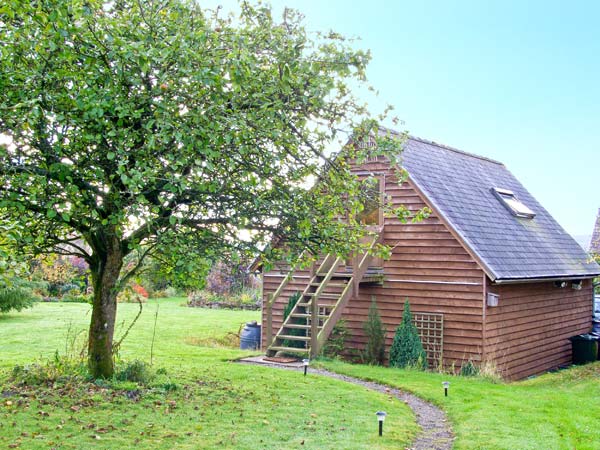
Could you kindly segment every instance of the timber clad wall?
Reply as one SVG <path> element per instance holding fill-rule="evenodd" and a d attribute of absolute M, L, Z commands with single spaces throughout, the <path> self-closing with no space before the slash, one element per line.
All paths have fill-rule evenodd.
<path fill-rule="evenodd" d="M 584 280 L 582 289 L 578 291 L 571 289 L 571 282 L 564 288 L 556 288 L 552 282 L 508 285 L 489 286 L 488 291 L 499 294 L 499 305 L 486 310 L 486 359 L 493 360 L 505 378 L 518 379 L 542 372 L 557 366 L 571 363 L 571 345 L 568 338 L 575 335 L 589 332 L 591 328 L 592 304 L 592 285 L 590 279 Z"/>
<path fill-rule="evenodd" d="M 386 218 L 384 225 L 384 242 L 393 249 L 392 258 L 384 263 L 385 280 L 382 286 L 361 285 L 359 299 L 352 299 L 342 315 L 351 334 L 347 343 L 349 348 L 363 350 L 366 342 L 362 328 L 367 316 L 372 296 L 376 297 L 378 307 L 387 331 L 387 347 L 391 346 L 394 333 L 401 320 L 404 301 L 408 298 L 413 312 L 444 313 L 444 361 L 446 365 L 469 359 L 481 361 L 483 289 L 483 273 L 477 264 L 437 217 L 433 215 L 421 222 L 403 224 L 396 218 Z M 390 196 L 395 207 L 405 204 L 413 213 L 427 205 L 408 182 L 398 185 L 388 165 L 380 163 L 368 163 L 360 169 L 385 174 L 386 195 Z M 303 280 L 289 284 L 283 296 L 273 306 L 273 334 L 281 325 L 283 310 L 292 292 L 304 289 Z M 276 289 L 284 275 L 273 271 L 263 275 L 263 298 Z M 308 276 L 307 272 L 300 274 Z"/>
<path fill-rule="evenodd" d="M 402 223 L 396 218 L 386 218 L 384 222 L 384 242 L 393 249 L 391 258 L 383 263 L 385 278 L 382 286 L 361 284 L 358 298 L 351 299 L 342 314 L 350 335 L 347 341 L 348 355 L 355 355 L 365 347 L 366 340 L 362 329 L 373 295 L 387 331 L 386 351 L 389 351 L 395 330 L 401 321 L 404 301 L 408 298 L 413 313 L 430 313 L 443 314 L 443 365 L 458 368 L 469 359 L 475 362 L 491 361 L 505 378 L 519 379 L 571 362 L 571 346 L 568 337 L 590 331 L 591 325 L 592 303 L 592 280 L 584 280 L 582 289 L 578 291 L 571 289 L 571 283 L 565 288 L 556 288 L 552 282 L 505 285 L 493 285 L 478 264 L 436 215 L 432 215 L 419 223 Z M 360 167 L 360 171 L 371 172 L 385 177 L 385 193 L 395 206 L 405 205 L 413 213 L 428 205 L 408 181 L 398 185 L 388 165 L 381 162 L 371 162 Z M 273 335 L 281 327 L 284 309 L 291 294 L 296 291 L 303 291 L 310 274 L 306 271 L 289 284 L 284 293 L 273 306 Z M 263 274 L 263 299 L 276 290 L 286 274 L 276 271 Z M 486 292 L 499 294 L 499 306 L 485 307 Z M 265 335 L 263 330 L 263 349 Z"/>
<path fill-rule="evenodd" d="M 343 314 L 351 334 L 348 344 L 353 348 L 364 349 L 366 340 L 361 326 L 366 319 L 372 296 L 376 298 L 378 308 L 387 331 L 387 349 L 391 346 L 395 330 L 401 321 L 404 301 L 408 298 L 412 312 L 442 313 L 444 317 L 443 345 L 445 366 L 456 362 L 459 367 L 459 361 L 471 359 L 478 362 L 481 358 L 483 290 L 483 272 L 441 221 L 433 213 L 429 218 L 417 223 L 402 223 L 396 218 L 386 218 L 384 225 L 384 242 L 393 249 L 391 259 L 384 262 L 385 279 L 383 286 L 361 286 L 359 299 L 352 299 Z M 369 164 L 368 170 L 385 172 L 386 176 L 386 194 L 390 196 L 395 208 L 404 204 L 411 212 L 415 212 L 427 205 L 408 181 L 398 185 L 392 173 L 383 165 Z"/>

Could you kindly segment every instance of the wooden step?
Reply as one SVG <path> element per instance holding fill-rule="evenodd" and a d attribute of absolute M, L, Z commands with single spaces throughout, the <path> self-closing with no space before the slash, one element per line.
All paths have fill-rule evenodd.
<path fill-rule="evenodd" d="M 306 318 L 310 318 L 311 316 L 311 314 L 292 313 L 291 315 L 290 313 L 290 317 Z M 329 315 L 319 315 L 316 317 L 321 318 L 325 318 L 325 319 L 329 317 Z"/>
<path fill-rule="evenodd" d="M 311 329 L 311 325 L 297 324 L 288 324 L 281 327 L 284 328 L 301 329 L 305 329 L 307 330 Z"/>
<path fill-rule="evenodd" d="M 334 273 L 332 276 L 332 278 L 352 278 L 353 274 L 350 272 L 346 273 Z M 317 276 L 324 277 L 326 276 L 326 274 L 318 273 Z"/>
<path fill-rule="evenodd" d="M 347 283 L 328 283 L 327 282 L 326 287 L 341 287 L 343 288 L 347 286 Z M 311 283 L 310 286 L 318 287 L 322 284 L 320 283 Z"/>
<path fill-rule="evenodd" d="M 319 303 L 318 306 L 318 307 L 323 308 L 330 308 L 334 306 L 334 304 L 323 304 Z M 302 307 L 309 307 L 313 304 L 311 303 L 297 303 L 297 306 Z"/>
<path fill-rule="evenodd" d="M 335 300 L 339 299 L 340 295 L 338 294 L 334 294 L 324 293 L 319 296 L 320 299 L 331 299 Z M 303 296 L 314 297 L 315 293 L 307 293 Z"/>
<path fill-rule="evenodd" d="M 279 339 L 283 339 L 293 341 L 310 341 L 311 338 L 306 336 L 283 335 L 282 335 L 277 335 L 276 338 Z"/>
<path fill-rule="evenodd" d="M 305 353 L 309 351 L 309 349 L 296 348 L 292 347 L 276 346 L 272 346 L 267 350 L 276 352 L 279 351 L 297 353 Z"/>

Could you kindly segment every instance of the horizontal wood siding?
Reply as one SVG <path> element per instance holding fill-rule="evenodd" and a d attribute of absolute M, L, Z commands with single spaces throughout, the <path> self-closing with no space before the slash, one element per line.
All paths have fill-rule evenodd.
<path fill-rule="evenodd" d="M 440 313 L 444 315 L 444 362 L 446 366 L 454 364 L 459 367 L 463 361 L 471 359 L 478 362 L 481 358 L 482 338 L 482 323 L 483 273 L 477 264 L 437 216 L 434 214 L 419 223 L 403 223 L 396 218 L 386 218 L 384 224 L 384 243 L 393 249 L 391 258 L 384 262 L 384 286 L 361 285 L 359 297 L 350 301 L 343 314 L 350 333 L 347 344 L 355 352 L 364 350 L 366 339 L 363 330 L 372 296 L 374 296 L 386 330 L 386 350 L 389 351 L 396 328 L 401 322 L 404 302 L 408 298 L 412 312 Z M 427 205 L 409 182 L 398 184 L 394 175 L 385 164 L 371 163 L 365 166 L 369 170 L 386 174 L 386 192 L 395 207 L 403 205 L 413 213 Z"/>
<path fill-rule="evenodd" d="M 366 341 L 362 327 L 366 320 L 371 299 L 375 298 L 387 332 L 386 343 L 388 351 L 395 331 L 401 320 L 404 301 L 408 298 L 413 312 L 435 313 L 444 315 L 444 365 L 459 368 L 467 359 L 477 362 L 490 361 L 505 378 L 517 379 L 536 374 L 571 361 L 571 345 L 567 338 L 590 330 L 592 307 L 590 279 L 585 281 L 581 290 L 555 288 L 552 282 L 512 285 L 492 285 L 476 261 L 472 258 L 453 233 L 435 213 L 420 223 L 403 223 L 396 218 L 385 218 L 384 241 L 392 250 L 391 258 L 384 262 L 384 286 L 361 285 L 358 298 L 352 299 L 343 312 L 349 333 L 347 345 L 349 355 L 356 355 L 364 349 Z M 415 212 L 426 206 L 425 200 L 409 182 L 396 183 L 394 174 L 384 162 L 369 162 L 356 169 L 362 172 L 374 172 L 385 175 L 386 194 L 396 207 L 402 205 Z M 303 290 L 310 274 L 306 271 L 299 274 L 307 277 L 293 281 L 273 306 L 273 335 L 277 332 L 282 322 L 283 310 L 292 292 Z M 264 274 L 263 289 L 264 299 L 277 288 L 284 276 L 276 271 Z M 500 295 L 499 307 L 485 307 L 486 290 Z"/>
<path fill-rule="evenodd" d="M 364 349 L 366 341 L 362 327 L 367 318 L 372 296 L 375 296 L 379 310 L 386 329 L 386 351 L 391 345 L 395 330 L 401 321 L 404 301 L 408 298 L 413 312 L 439 313 L 444 315 L 444 364 L 459 367 L 466 360 L 480 361 L 482 353 L 483 272 L 478 265 L 440 219 L 434 214 L 419 223 L 403 223 L 396 218 L 386 218 L 384 225 L 384 242 L 393 249 L 391 258 L 383 263 L 385 278 L 383 286 L 361 285 L 358 298 L 352 299 L 342 314 L 350 333 L 347 342 L 350 355 L 356 355 Z M 427 205 L 408 181 L 398 185 L 393 173 L 385 163 L 367 163 L 359 169 L 386 174 L 386 193 L 396 208 L 402 204 L 414 213 Z M 277 332 L 282 322 L 284 308 L 292 292 L 304 289 L 307 279 L 288 284 L 283 296 L 278 299 L 273 308 L 273 335 Z M 284 276 L 276 272 L 269 272 L 263 276 L 263 297 L 266 302 L 268 294 L 275 290 Z M 263 311 L 263 324 L 267 323 Z M 265 331 L 263 328 L 263 349 Z"/>
<path fill-rule="evenodd" d="M 507 285 L 488 285 L 488 291 L 499 295 L 499 303 L 497 307 L 486 307 L 486 344 L 485 349 L 486 359 L 492 362 L 503 377 L 510 379 L 519 379 L 534 375 L 571 362 L 571 345 L 568 337 L 591 331 L 592 303 L 592 291 L 591 280 L 584 280 L 582 290 L 573 290 L 569 281 L 567 288 L 556 288 L 553 282 Z"/>

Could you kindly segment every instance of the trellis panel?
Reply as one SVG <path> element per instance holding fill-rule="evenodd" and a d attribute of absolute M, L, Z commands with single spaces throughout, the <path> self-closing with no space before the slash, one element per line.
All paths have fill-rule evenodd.
<path fill-rule="evenodd" d="M 441 365 L 443 352 L 443 314 L 418 312 L 413 312 L 413 322 L 416 327 L 424 349 L 427 355 L 429 368 L 435 368 Z"/>

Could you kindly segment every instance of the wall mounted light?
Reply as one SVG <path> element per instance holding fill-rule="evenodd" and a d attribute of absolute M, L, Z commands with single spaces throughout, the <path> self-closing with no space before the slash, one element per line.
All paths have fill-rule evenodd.
<path fill-rule="evenodd" d="M 565 288 L 567 286 L 567 282 L 565 281 L 555 281 L 554 284 L 555 287 L 558 288 Z"/>
<path fill-rule="evenodd" d="M 582 288 L 582 280 L 574 280 L 571 285 L 572 289 L 577 290 L 581 290 Z"/>
<path fill-rule="evenodd" d="M 487 292 L 487 306 L 490 307 L 497 307 L 499 302 L 499 296 L 500 295 L 489 292 L 488 294 Z"/>

